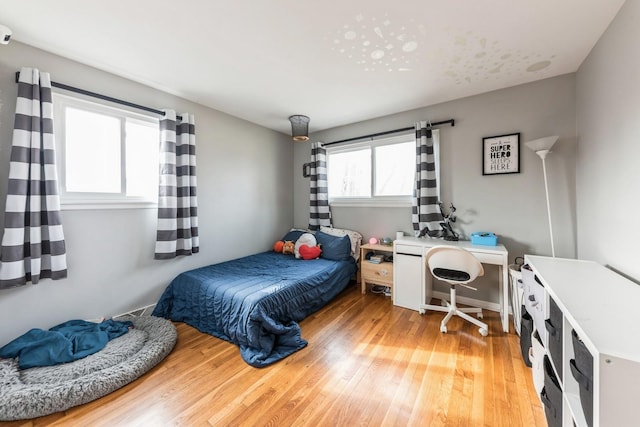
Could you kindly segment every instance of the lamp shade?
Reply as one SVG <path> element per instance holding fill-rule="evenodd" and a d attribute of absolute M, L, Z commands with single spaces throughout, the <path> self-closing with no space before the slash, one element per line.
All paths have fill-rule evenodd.
<path fill-rule="evenodd" d="M 309 140 L 308 131 L 309 117 L 302 115 L 293 115 L 289 117 L 292 128 L 292 137 L 294 141 L 305 141 Z"/>
<path fill-rule="evenodd" d="M 536 153 L 540 151 L 549 151 L 555 143 L 559 138 L 559 136 L 551 136 L 542 138 L 526 142 L 526 146 Z"/>

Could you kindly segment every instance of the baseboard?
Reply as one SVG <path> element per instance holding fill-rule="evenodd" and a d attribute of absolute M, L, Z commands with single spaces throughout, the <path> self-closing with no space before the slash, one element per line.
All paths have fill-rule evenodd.
<path fill-rule="evenodd" d="M 472 298 L 460 296 L 456 296 L 456 299 L 460 304 L 474 307 L 478 307 L 487 310 L 498 312 L 500 312 L 500 304 L 486 301 L 479 300 Z M 433 291 L 433 298 L 440 299 L 450 300 L 450 294 L 446 292 L 437 291 Z"/>

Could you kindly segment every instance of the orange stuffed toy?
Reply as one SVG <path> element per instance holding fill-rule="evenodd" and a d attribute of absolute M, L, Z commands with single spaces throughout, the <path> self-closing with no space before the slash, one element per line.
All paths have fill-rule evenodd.
<path fill-rule="evenodd" d="M 284 241 L 276 241 L 273 247 L 273 249 L 275 252 L 282 253 L 283 251 Z"/>
<path fill-rule="evenodd" d="M 284 254 L 294 254 L 294 251 L 295 245 L 293 241 L 286 241 L 285 243 L 284 241 L 282 252 Z"/>

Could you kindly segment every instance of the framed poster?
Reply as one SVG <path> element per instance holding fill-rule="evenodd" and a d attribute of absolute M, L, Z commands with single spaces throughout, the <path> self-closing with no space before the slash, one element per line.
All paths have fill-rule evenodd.
<path fill-rule="evenodd" d="M 518 173 L 520 172 L 520 133 L 510 134 L 483 138 L 483 175 L 492 175 Z"/>

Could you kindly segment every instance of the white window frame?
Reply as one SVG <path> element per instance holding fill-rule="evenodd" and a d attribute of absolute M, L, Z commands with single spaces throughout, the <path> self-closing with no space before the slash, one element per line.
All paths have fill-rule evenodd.
<path fill-rule="evenodd" d="M 375 147 L 410 142 L 415 142 L 415 133 L 404 134 L 372 140 L 352 143 L 339 144 L 326 147 L 327 153 L 327 173 L 330 173 L 330 155 L 333 154 L 360 150 L 366 148 L 371 148 L 371 197 L 329 197 L 329 205 L 339 207 L 410 207 L 412 204 L 412 195 L 398 196 L 375 196 L 376 175 L 375 172 Z M 439 137 L 438 130 L 434 129 L 434 152 L 438 199 L 440 196 L 440 156 Z"/>
<path fill-rule="evenodd" d="M 123 209 L 148 209 L 157 208 L 157 196 L 153 199 L 142 197 L 127 196 L 125 193 L 126 189 L 126 169 L 125 128 L 126 120 L 148 123 L 159 128 L 159 119 L 155 115 L 141 113 L 125 106 L 115 107 L 92 101 L 82 96 L 70 96 L 53 90 L 54 120 L 54 132 L 56 144 L 56 156 L 61 210 L 68 210 Z M 121 145 L 121 190 L 120 194 L 112 193 L 66 192 L 66 179 L 65 166 L 66 158 L 65 135 L 66 120 L 65 111 L 66 107 L 70 107 L 113 117 L 120 119 Z"/>

